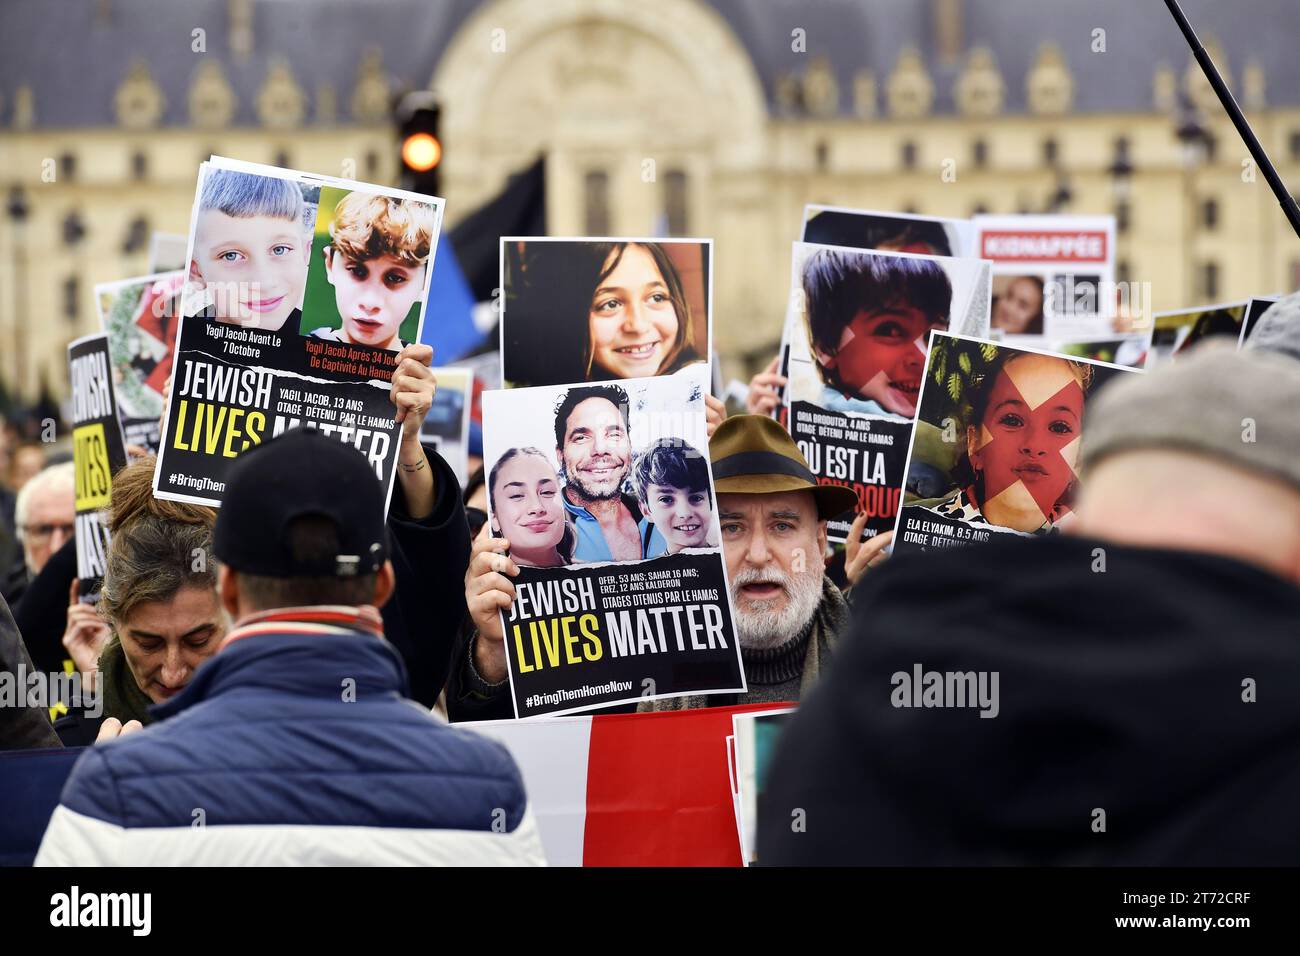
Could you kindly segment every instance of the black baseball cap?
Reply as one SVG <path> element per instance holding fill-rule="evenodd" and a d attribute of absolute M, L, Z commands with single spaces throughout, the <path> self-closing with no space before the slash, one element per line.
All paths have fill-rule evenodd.
<path fill-rule="evenodd" d="M 306 425 L 289 431 L 240 455 L 231 467 L 214 531 L 214 551 L 217 559 L 235 571 L 273 578 L 351 576 L 376 572 L 388 558 L 384 489 L 371 466 L 359 451 Z M 290 521 L 310 514 L 331 520 L 338 532 L 340 552 L 326 561 L 310 562 L 295 561 L 289 549 L 286 534 Z"/>

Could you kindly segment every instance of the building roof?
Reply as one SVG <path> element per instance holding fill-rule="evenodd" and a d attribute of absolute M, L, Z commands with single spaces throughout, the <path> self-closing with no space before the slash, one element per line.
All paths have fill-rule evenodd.
<path fill-rule="evenodd" d="M 115 126 L 114 95 L 135 59 L 144 59 L 167 100 L 160 124 L 180 127 L 189 124 L 187 96 L 195 71 L 204 56 L 218 59 L 238 99 L 233 125 L 257 125 L 256 98 L 274 58 L 283 57 L 308 99 L 308 122 L 314 118 L 316 93 L 323 84 L 333 88 L 339 121 L 349 120 L 349 104 L 365 50 L 378 46 L 393 87 L 424 88 L 456 30 L 483 0 L 252 0 L 253 46 L 247 60 L 237 58 L 229 43 L 230 0 L 5 0 L 0 7 L 0 126 L 12 125 L 17 88 L 27 84 L 34 93 L 34 126 L 44 128 Z M 1181 75 L 1190 58 L 1184 41 L 1162 4 L 1116 0 L 962 0 L 962 48 L 989 47 L 1005 80 L 1004 114 L 1026 110 L 1025 77 L 1045 41 L 1057 44 L 1074 78 L 1074 113 L 1151 110 L 1153 70 L 1163 61 Z M 860 69 L 873 69 L 880 95 L 903 47 L 918 48 L 936 85 L 934 113 L 953 112 L 953 84 L 960 66 L 939 66 L 931 27 L 932 3 L 926 0 L 704 0 L 726 21 L 751 56 L 773 111 L 780 77 L 803 71 L 814 56 L 826 56 L 839 83 L 841 113 L 851 113 L 853 78 Z M 1232 87 L 1239 90 L 1243 66 L 1252 58 L 1263 67 L 1269 104 L 1300 105 L 1300 59 L 1294 55 L 1294 38 L 1300 30 L 1300 6 L 1292 0 L 1244 0 L 1240 5 L 1211 0 L 1183 0 L 1184 9 L 1204 40 L 1214 36 L 1226 55 Z M 806 30 L 806 54 L 791 51 L 791 30 Z M 191 32 L 206 29 L 206 54 L 191 51 Z M 1106 29 L 1106 53 L 1091 52 L 1093 29 Z"/>

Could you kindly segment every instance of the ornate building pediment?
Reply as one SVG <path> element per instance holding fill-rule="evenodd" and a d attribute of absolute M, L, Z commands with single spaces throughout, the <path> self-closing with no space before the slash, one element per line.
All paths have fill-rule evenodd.
<path fill-rule="evenodd" d="M 1072 104 L 1074 86 L 1072 77 L 1059 48 L 1055 44 L 1045 43 L 1040 48 L 1035 62 L 1026 79 L 1026 90 L 1029 107 L 1033 113 L 1045 115 L 1059 115 L 1069 112 Z"/>
<path fill-rule="evenodd" d="M 1196 107 L 1206 114 L 1215 115 L 1219 109 L 1218 98 L 1195 58 L 1190 58 L 1184 74 L 1184 89 Z M 1222 47 L 1214 37 L 1207 37 L 1203 43 L 1205 50 L 1228 86 L 1232 86 L 1229 65 Z"/>
<path fill-rule="evenodd" d="M 387 121 L 391 108 L 389 83 L 384 73 L 382 55 L 380 49 L 372 47 L 365 52 L 358 70 L 357 82 L 350 103 L 352 115 L 359 123 L 377 123 Z"/>
<path fill-rule="evenodd" d="M 204 57 L 195 71 L 188 96 L 189 121 L 195 126 L 205 128 L 221 128 L 229 125 L 233 118 L 237 103 L 235 92 L 227 80 L 220 62 L 214 57 Z"/>
<path fill-rule="evenodd" d="M 291 68 L 286 60 L 278 58 L 272 62 L 263 85 L 256 98 L 257 113 L 263 125 L 276 128 L 301 126 L 306 113 L 306 95 L 293 76 Z"/>
<path fill-rule="evenodd" d="M 146 61 L 138 58 L 132 64 L 125 79 L 119 86 L 114 97 L 114 108 L 118 124 L 129 129 L 145 129 L 155 126 L 161 119 L 165 105 L 165 97 L 161 89 L 153 79 Z"/>
<path fill-rule="evenodd" d="M 890 115 L 899 118 L 918 118 L 928 115 L 933 104 L 934 86 L 918 50 L 910 47 L 903 50 L 888 80 L 886 93 Z"/>
<path fill-rule="evenodd" d="M 814 58 L 803 79 L 805 105 L 810 113 L 819 116 L 833 116 L 839 112 L 839 91 L 837 82 L 829 60 L 824 55 Z"/>
<path fill-rule="evenodd" d="M 961 113 L 971 116 L 993 116 L 1001 111 L 1005 90 L 1005 86 L 991 49 L 978 47 L 972 50 L 966 65 L 956 82 L 954 97 L 957 106 Z"/>

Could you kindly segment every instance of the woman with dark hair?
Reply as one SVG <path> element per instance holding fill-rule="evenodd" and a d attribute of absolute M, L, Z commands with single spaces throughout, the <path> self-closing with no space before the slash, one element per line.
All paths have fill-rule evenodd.
<path fill-rule="evenodd" d="M 215 509 L 154 498 L 152 487 L 155 460 L 150 456 L 128 465 L 114 476 L 107 525 L 110 537 L 104 580 L 97 608 L 108 634 L 98 634 L 71 610 L 64 644 L 87 685 L 94 687 L 100 706 L 86 694 L 55 727 L 66 745 L 88 744 L 96 738 L 102 719 L 112 718 L 124 726 L 134 720 L 144 726 L 152 721 L 148 707 L 166 701 L 184 689 L 201 663 L 216 653 L 229 624 L 216 592 L 216 565 L 211 556 Z"/>
<path fill-rule="evenodd" d="M 511 558 L 519 565 L 537 567 L 555 567 L 572 563 L 576 537 L 561 499 L 562 492 L 555 469 L 546 455 L 536 448 L 510 448 L 493 465 L 488 478 L 492 511 L 491 525 L 493 535 L 508 539 Z"/>
<path fill-rule="evenodd" d="M 504 349 L 505 379 L 515 385 L 542 385 L 645 377 L 672 373 L 701 359 L 693 347 L 694 320 L 679 273 L 660 243 L 563 241 L 530 243 L 522 256 L 510 256 L 507 262 L 521 272 L 510 280 L 519 289 L 507 300 Z M 583 347 L 556 349 L 556 343 L 579 344 Z"/>
<path fill-rule="evenodd" d="M 936 514 L 970 524 L 1003 528 L 1023 533 L 1048 533 L 1071 510 L 1077 487 L 1076 472 L 1086 395 L 1093 379 L 1091 365 L 1039 353 L 999 350 L 998 356 L 971 386 L 969 415 L 963 420 L 965 451 L 952 472 L 957 486 L 939 502 L 915 502 Z"/>

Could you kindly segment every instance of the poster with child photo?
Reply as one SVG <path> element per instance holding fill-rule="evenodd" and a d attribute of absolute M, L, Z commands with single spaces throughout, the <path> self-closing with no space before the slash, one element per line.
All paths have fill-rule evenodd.
<path fill-rule="evenodd" d="M 509 558 L 518 569 L 515 601 L 501 615 L 512 697 L 517 718 L 568 713 L 624 702 L 743 690 L 745 683 L 734 627 L 707 448 L 702 388 L 684 377 L 669 376 L 586 384 L 483 392 L 484 449 L 490 533 L 507 541 Z"/>
<path fill-rule="evenodd" d="M 828 539 L 846 542 L 856 518 L 866 539 L 893 527 L 903 486 L 905 456 L 921 382 L 928 333 L 933 329 L 987 329 L 990 264 L 984 261 L 795 243 L 793 248 L 791 294 L 784 335 L 789 344 L 789 382 L 785 390 L 786 424 L 819 483 L 852 488 L 859 500 L 854 511 L 827 522 Z"/>
<path fill-rule="evenodd" d="M 401 435 L 390 396 L 394 372 L 419 337 L 443 207 L 442 200 L 393 189 L 214 157 L 200 168 L 189 238 L 188 266 L 154 491 L 160 497 L 219 507 L 228 465 L 243 451 L 290 429 L 307 425 L 364 453 L 390 496 Z"/>

